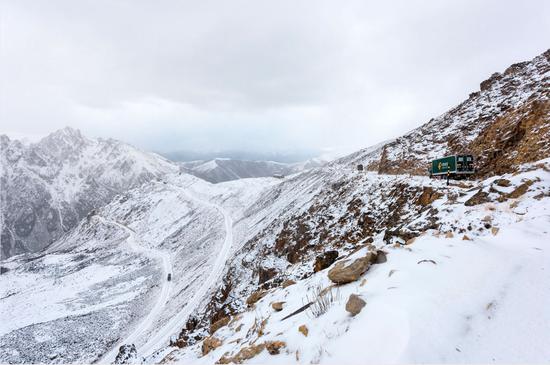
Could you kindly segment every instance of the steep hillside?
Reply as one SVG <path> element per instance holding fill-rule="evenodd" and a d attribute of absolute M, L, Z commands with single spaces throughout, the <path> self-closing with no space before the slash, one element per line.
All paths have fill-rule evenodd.
<path fill-rule="evenodd" d="M 215 160 L 184 162 L 180 163 L 182 171 L 213 183 L 217 183 L 245 178 L 270 177 L 274 175 L 288 175 L 300 172 L 311 168 L 318 167 L 324 164 L 322 160 L 313 159 L 300 163 L 295 163 L 289 164 L 270 161 L 251 161 L 228 159 L 213 159 Z"/>
<path fill-rule="evenodd" d="M 209 337 L 220 324 L 232 324 L 220 340 L 224 345 L 212 355 L 203 358 L 206 363 L 216 360 L 231 362 L 243 361 L 243 355 L 262 351 L 278 336 L 296 338 L 278 325 L 267 325 L 270 314 L 259 313 L 254 319 L 254 302 L 266 294 L 274 301 L 288 301 L 294 304 L 284 314 L 300 309 L 295 298 L 288 298 L 290 291 L 282 292 L 290 280 L 299 282 L 303 305 L 321 295 L 315 293 L 317 272 L 333 266 L 335 259 L 349 258 L 359 252 L 377 257 L 380 250 L 386 251 L 379 260 L 386 260 L 387 248 L 414 250 L 414 242 L 425 242 L 425 236 L 435 236 L 437 244 L 445 237 L 483 244 L 502 227 L 513 230 L 517 220 L 531 211 L 529 218 L 538 222 L 534 227 L 519 228 L 532 232 L 534 241 L 546 251 L 547 232 L 543 228 L 547 221 L 543 213 L 548 207 L 549 160 L 529 165 L 550 155 L 548 99 L 549 51 L 532 61 L 512 66 L 502 75 L 495 75 L 482 84 L 482 90 L 454 109 L 400 138 L 356 153 L 319 168 L 307 171 L 284 181 L 267 191 L 244 211 L 242 219 L 235 221 L 234 229 L 247 232 L 237 244 L 235 255 L 229 260 L 223 282 L 207 307 L 194 313 L 174 343 L 184 348 L 173 352 L 166 360 L 194 361 L 217 341 Z M 470 152 L 478 156 L 479 176 L 496 175 L 501 177 L 480 181 L 447 185 L 422 177 L 412 177 L 408 174 L 425 174 L 428 159 L 456 152 Z M 316 355 L 310 353 L 304 362 L 332 359 L 321 352 Z M 492 360 L 477 352 L 469 352 L 470 360 L 483 362 Z M 356 167 L 360 162 L 378 173 L 358 172 Z M 510 250 L 522 257 L 526 248 L 514 245 Z M 441 348 L 442 355 L 433 361 L 440 362 L 453 356 Z M 417 360 L 404 356 L 401 361 L 421 361 L 429 358 L 423 352 Z M 541 306 L 524 307 L 540 315 Z M 537 340 L 535 346 L 541 355 L 542 342 Z M 159 360 L 171 350 L 167 349 L 154 359 Z M 329 336 L 347 338 L 340 332 Z M 240 324 L 250 327 L 239 333 Z M 505 284 L 495 281 L 487 284 L 497 286 Z M 264 347 L 253 347 L 265 339 Z M 516 263 L 513 257 L 507 257 L 512 266 Z M 289 361 L 284 356 L 272 361 Z M 328 285 L 325 278 L 321 283 L 322 289 Z M 295 346 L 290 353 L 303 351 Z M 522 172 L 519 176 L 501 174 Z M 241 322 L 239 318 L 248 318 L 249 323 Z M 510 323 L 502 324 L 511 332 Z M 349 287 L 342 287 L 341 291 L 350 292 Z M 457 326 L 468 325 L 455 320 Z"/>
<path fill-rule="evenodd" d="M 177 166 L 157 155 L 140 151 L 131 146 L 115 140 L 91 139 L 82 136 L 79 131 L 69 128 L 65 128 L 49 135 L 37 143 L 26 146 L 16 140 L 11 140 L 6 136 L 0 136 L 0 160 L 2 168 L 0 172 L 2 229 L 1 236 L 2 247 L 1 256 L 8 257 L 19 253 L 40 251 L 73 227 L 94 208 L 101 207 L 110 201 L 115 195 L 152 179 L 178 170 Z"/>
<path fill-rule="evenodd" d="M 431 159 L 457 153 L 470 153 L 476 156 L 479 173 L 485 176 L 513 171 L 519 164 L 536 161 L 550 156 L 550 56 L 550 50 L 530 61 L 514 64 L 501 73 L 496 73 L 480 84 L 480 91 L 471 93 L 469 98 L 452 109 L 409 133 L 392 141 L 373 151 L 367 150 L 357 157 L 357 162 L 362 162 L 371 170 L 382 173 L 397 174 L 408 173 L 422 175 L 427 173 L 428 163 Z"/>

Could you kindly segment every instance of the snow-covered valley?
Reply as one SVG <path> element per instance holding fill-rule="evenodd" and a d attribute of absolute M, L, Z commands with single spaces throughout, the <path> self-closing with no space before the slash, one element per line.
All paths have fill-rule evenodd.
<path fill-rule="evenodd" d="M 550 337 L 550 129 L 549 95 L 550 51 L 531 61 L 513 66 L 488 80 L 464 103 L 402 137 L 282 178 L 260 177 L 212 183 L 187 173 L 175 163 L 114 140 L 92 140 L 69 128 L 57 132 L 30 146 L 1 135 L 1 170 L 0 351 L 0 363 L 337 363 L 344 364 L 377 363 L 548 362 Z M 473 149 L 484 164 L 473 179 L 444 181 L 423 176 L 429 157 L 455 153 L 459 149 Z M 427 128 L 451 125 L 445 134 L 429 134 Z M 219 165 L 207 164 L 206 169 L 219 177 Z M 239 163 L 239 178 L 250 172 Z M 408 160 L 415 161 L 408 167 L 398 167 Z M 468 129 L 467 139 L 459 131 Z"/>

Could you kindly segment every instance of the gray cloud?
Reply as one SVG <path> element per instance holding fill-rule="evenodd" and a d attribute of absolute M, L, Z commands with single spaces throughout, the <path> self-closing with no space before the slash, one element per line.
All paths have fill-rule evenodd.
<path fill-rule="evenodd" d="M 178 149 L 269 149 L 342 147 L 356 149 L 399 135 L 455 105 L 476 89 L 481 80 L 515 62 L 532 58 L 548 48 L 547 37 L 550 32 L 550 4 L 546 1 L 463 1 L 457 2 L 427 1 L 379 2 L 351 1 L 194 1 L 28 1 L 5 0 L 0 3 L 1 48 L 0 133 L 40 135 L 69 124 L 91 135 L 118 138 L 146 148 L 164 151 Z"/>

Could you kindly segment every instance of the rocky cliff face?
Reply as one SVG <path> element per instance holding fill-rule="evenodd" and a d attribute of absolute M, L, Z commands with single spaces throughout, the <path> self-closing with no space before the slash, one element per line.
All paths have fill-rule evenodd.
<path fill-rule="evenodd" d="M 65 128 L 49 135 L 37 143 L 26 146 L 19 141 L 10 139 L 6 136 L 0 136 L 0 160 L 2 168 L 0 177 L 1 209 L 2 224 L 1 228 L 1 257 L 5 258 L 19 253 L 40 251 L 73 227 L 94 208 L 98 208 L 109 202 L 116 194 L 167 173 L 177 171 L 177 167 L 159 156 L 142 152 L 126 144 L 113 140 L 96 140 L 85 138 L 79 131 L 69 128 Z"/>
<path fill-rule="evenodd" d="M 429 161 L 435 158 L 461 153 L 470 153 L 476 156 L 480 176 L 509 172 L 522 163 L 532 162 L 550 156 L 550 80 L 550 49 L 531 61 L 518 63 L 511 66 L 502 73 L 496 73 L 480 84 L 480 91 L 473 92 L 467 100 L 440 116 L 431 120 L 422 126 L 374 151 L 366 151 L 357 158 L 357 162 L 364 162 L 370 170 L 382 173 L 397 174 L 406 173 L 426 175 Z"/>

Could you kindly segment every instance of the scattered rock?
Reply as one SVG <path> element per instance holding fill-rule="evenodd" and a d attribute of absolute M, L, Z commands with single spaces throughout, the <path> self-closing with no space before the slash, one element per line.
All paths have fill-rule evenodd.
<path fill-rule="evenodd" d="M 137 361 L 137 352 L 136 348 L 134 344 L 130 344 L 132 345 L 124 345 L 120 346 L 119 351 L 115 359 L 114 364 L 129 364 L 135 362 L 136 359 Z"/>
<path fill-rule="evenodd" d="M 316 259 L 314 265 L 313 271 L 316 272 L 323 270 L 331 266 L 336 260 L 339 256 L 339 254 L 337 250 L 330 250 L 332 251 L 327 251 L 320 255 L 316 257 Z"/>
<path fill-rule="evenodd" d="M 361 287 L 365 285 L 367 283 L 367 279 L 363 279 L 360 284 Z"/>
<path fill-rule="evenodd" d="M 488 223 L 492 222 L 492 217 L 488 215 L 486 216 L 482 219 L 483 222 L 487 222 Z"/>
<path fill-rule="evenodd" d="M 202 355 L 204 356 L 206 355 L 217 348 L 221 346 L 222 342 L 222 341 L 217 338 L 212 336 L 213 337 L 206 337 L 203 342 L 202 345 Z"/>
<path fill-rule="evenodd" d="M 464 203 L 465 206 L 473 206 L 489 202 L 489 197 L 488 193 L 487 193 L 480 189 L 480 190 Z"/>
<path fill-rule="evenodd" d="M 289 279 L 285 280 L 281 283 L 282 288 L 286 288 L 292 285 L 294 285 L 297 283 L 293 280 Z"/>
<path fill-rule="evenodd" d="M 278 273 L 276 269 L 274 268 L 267 268 L 259 267 L 258 272 L 258 284 L 262 284 L 270 280 L 275 277 Z"/>
<path fill-rule="evenodd" d="M 306 338 L 308 335 L 309 331 L 306 325 L 302 325 L 298 328 L 299 332 L 301 332 Z"/>
<path fill-rule="evenodd" d="M 515 189 L 509 194 L 506 196 L 510 199 L 516 199 L 520 197 L 526 193 L 531 185 L 534 183 L 530 180 L 522 184 Z"/>
<path fill-rule="evenodd" d="M 267 350 L 271 355 L 275 355 L 279 354 L 281 349 L 285 347 L 286 347 L 286 343 L 282 341 L 266 341 L 265 343 L 265 347 Z"/>
<path fill-rule="evenodd" d="M 344 262 L 340 262 L 328 272 L 328 276 L 331 281 L 336 284 L 346 284 L 357 280 L 361 275 L 367 271 L 370 266 L 371 262 L 377 258 L 370 252 L 365 256 L 355 260 L 351 265 L 346 266 Z"/>
<path fill-rule="evenodd" d="M 251 307 L 252 306 L 267 294 L 267 291 L 263 290 L 259 290 L 254 292 L 247 298 L 246 302 L 249 307 Z"/>
<path fill-rule="evenodd" d="M 436 200 L 443 196 L 444 195 L 439 192 L 435 191 L 432 187 L 423 187 L 423 188 L 422 192 L 417 200 L 417 204 L 421 206 L 427 206 L 434 202 Z"/>
<path fill-rule="evenodd" d="M 393 269 L 389 271 L 388 276 L 389 277 L 390 277 L 396 272 L 398 271 L 394 269 Z"/>
<path fill-rule="evenodd" d="M 372 263 L 379 264 L 387 262 L 387 257 L 385 252 L 384 251 L 378 250 L 376 253 L 375 259 L 372 261 L 370 262 Z"/>
<path fill-rule="evenodd" d="M 492 235 L 495 236 L 498 234 L 499 230 L 499 228 L 497 227 L 492 227 L 491 230 Z"/>
<path fill-rule="evenodd" d="M 241 348 L 241 350 L 235 355 L 231 357 L 225 355 L 216 362 L 220 364 L 225 364 L 234 363 L 239 364 L 256 356 L 265 349 L 265 345 L 263 344 L 253 345 Z"/>
<path fill-rule="evenodd" d="M 510 180 L 504 179 L 505 178 L 501 178 L 494 181 L 494 184 L 501 187 L 509 187 L 510 185 Z"/>
<path fill-rule="evenodd" d="M 222 327 L 226 326 L 230 321 L 230 317 L 226 316 L 218 320 L 212 324 L 211 324 L 209 332 L 211 335 L 215 333 L 216 331 Z"/>
<path fill-rule="evenodd" d="M 466 235 L 465 234 L 462 238 L 462 240 L 469 241 L 473 240 L 470 238 Z"/>
<path fill-rule="evenodd" d="M 366 302 L 357 295 L 355 294 L 351 294 L 346 304 L 345 309 L 353 316 L 357 315 L 362 309 L 366 304 Z"/>
<path fill-rule="evenodd" d="M 454 238 L 454 235 L 452 231 L 449 231 L 445 233 L 445 238 Z"/>
<path fill-rule="evenodd" d="M 277 311 L 281 311 L 283 308 L 283 304 L 286 302 L 273 302 L 271 305 L 274 310 Z"/>
<path fill-rule="evenodd" d="M 414 242 L 416 239 L 416 237 L 412 237 L 414 238 L 411 238 L 405 242 L 405 245 L 409 245 L 413 243 L 414 243 Z"/>
<path fill-rule="evenodd" d="M 183 348 L 187 346 L 188 344 L 186 340 L 181 338 L 179 338 L 174 342 L 170 344 L 173 346 L 175 346 L 179 348 Z"/>

